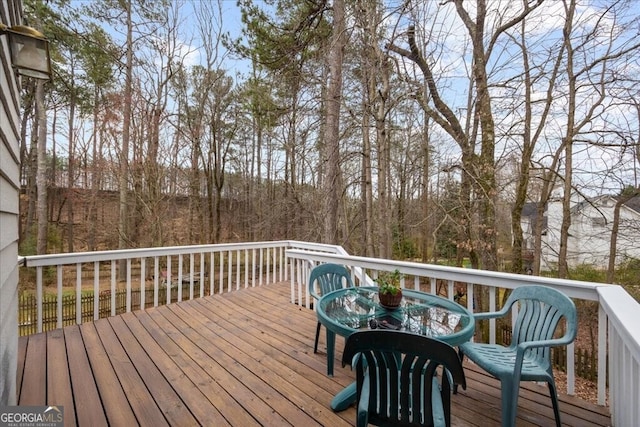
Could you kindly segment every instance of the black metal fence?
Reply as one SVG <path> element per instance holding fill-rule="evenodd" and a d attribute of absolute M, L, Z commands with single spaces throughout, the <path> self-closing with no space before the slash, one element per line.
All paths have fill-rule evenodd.
<path fill-rule="evenodd" d="M 37 333 L 37 300 L 35 294 L 25 294 L 20 296 L 18 317 L 20 337 Z M 42 330 L 47 331 L 57 328 L 58 310 L 58 297 L 54 294 L 44 294 L 42 304 Z M 62 326 L 72 325 L 76 323 L 76 300 L 77 294 L 62 295 L 61 305 L 62 311 Z M 94 320 L 94 304 L 95 296 L 93 291 L 81 293 L 80 299 L 82 323 Z M 110 289 L 98 293 L 98 318 L 104 318 L 112 316 L 112 297 Z M 115 315 L 126 312 L 127 292 L 125 288 L 115 291 Z M 136 310 L 140 308 L 141 300 L 141 289 L 131 290 L 131 310 Z M 152 307 L 154 303 L 154 289 L 145 289 L 145 308 Z M 163 287 L 158 290 L 158 305 L 164 305 L 167 301 L 167 289 Z M 171 301 L 176 302 L 178 298 L 178 290 L 174 286 L 171 290 Z M 182 293 L 183 299 L 188 298 L 189 286 L 185 285 Z"/>

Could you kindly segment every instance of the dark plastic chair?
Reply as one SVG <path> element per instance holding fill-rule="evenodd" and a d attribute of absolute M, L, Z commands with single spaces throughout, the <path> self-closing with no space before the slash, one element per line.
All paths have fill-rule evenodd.
<path fill-rule="evenodd" d="M 501 381 L 502 413 L 502 426 L 515 426 L 520 381 L 543 381 L 548 383 L 557 427 L 561 425 L 557 394 L 550 357 L 550 347 L 569 345 L 575 339 L 577 328 L 577 318 L 575 305 L 571 299 L 561 292 L 553 288 L 545 286 L 526 286 L 514 289 L 502 309 L 498 312 L 474 314 L 476 320 L 505 317 L 514 304 L 518 304 L 518 314 L 512 329 L 512 342 L 508 347 L 497 345 L 467 342 L 459 346 L 460 359 L 466 356 L 489 373 Z M 566 320 L 565 332 L 560 338 L 553 338 L 562 317 Z"/>
<path fill-rule="evenodd" d="M 466 382 L 462 365 L 454 348 L 443 342 L 424 336 L 395 330 L 370 330 L 355 332 L 347 338 L 342 361 L 343 365 L 350 364 L 356 368 L 357 408 L 356 425 L 362 427 L 370 423 L 376 425 L 421 426 L 450 426 L 451 418 L 450 404 L 451 400 L 452 381 L 466 389 Z M 450 373 L 442 375 L 442 370 L 436 370 L 440 365 Z"/>
<path fill-rule="evenodd" d="M 324 295 L 330 292 L 347 287 L 353 287 L 353 283 L 350 274 L 346 267 L 337 264 L 328 263 L 319 265 L 312 269 L 309 280 L 309 294 L 317 301 Z M 317 353 L 318 344 L 321 327 L 321 324 L 318 320 L 316 331 L 314 347 L 314 353 Z"/>

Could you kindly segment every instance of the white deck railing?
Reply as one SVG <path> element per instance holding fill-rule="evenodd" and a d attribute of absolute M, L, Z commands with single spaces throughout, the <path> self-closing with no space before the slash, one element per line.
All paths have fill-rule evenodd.
<path fill-rule="evenodd" d="M 37 332 L 43 332 L 43 278 L 45 274 L 54 274 L 47 269 L 55 269 L 55 291 L 57 295 L 57 328 L 63 327 L 63 290 L 75 286 L 75 322 L 81 324 L 83 318 L 81 296 L 88 286 L 93 292 L 93 320 L 98 319 L 100 310 L 98 296 L 105 291 L 111 296 L 110 310 L 112 316 L 116 314 L 116 291 L 124 286 L 126 290 L 126 312 L 165 303 L 159 300 L 161 288 L 166 286 L 166 304 L 176 299 L 180 301 L 209 294 L 227 292 L 244 287 L 258 286 L 288 279 L 288 270 L 285 266 L 285 249 L 292 248 L 339 253 L 343 249 L 333 246 L 291 241 L 238 243 L 135 249 L 27 256 L 19 259 L 22 275 L 29 269 L 35 269 L 37 315 L 35 320 Z M 140 303 L 132 307 L 132 291 L 140 289 Z M 153 293 L 149 300 L 145 297 L 148 293 Z"/>
<path fill-rule="evenodd" d="M 46 268 L 56 268 L 57 327 L 63 327 L 61 298 L 66 281 L 75 281 L 76 307 L 76 323 L 82 323 L 81 295 L 88 283 L 95 296 L 108 289 L 111 296 L 111 315 L 116 315 L 115 292 L 122 277 L 126 292 L 126 312 L 159 305 L 160 288 L 166 283 L 167 304 L 171 302 L 172 288 L 177 294 L 177 301 L 194 298 L 205 294 L 229 292 L 237 289 L 291 280 L 291 301 L 310 307 L 311 301 L 307 287 L 307 279 L 311 268 L 319 263 L 332 262 L 343 264 L 351 269 L 355 283 L 371 285 L 379 271 L 400 270 L 404 275 L 403 286 L 417 289 L 426 279 L 430 285 L 430 291 L 436 294 L 438 283 L 446 283 L 446 296 L 453 300 L 458 286 L 466 287 L 466 295 L 473 295 L 475 286 L 487 287 L 490 298 L 488 310 L 495 310 L 500 289 L 513 289 L 520 286 L 535 284 L 557 288 L 576 300 L 595 301 L 598 305 L 598 402 L 602 405 L 609 403 L 613 425 L 622 426 L 640 425 L 640 331 L 637 320 L 640 306 L 621 286 L 540 277 L 381 259 L 351 256 L 339 246 L 293 241 L 273 241 L 121 250 L 21 257 L 22 270 L 35 268 L 38 332 L 42 331 L 43 276 Z M 567 351 L 567 394 L 574 394 L 575 381 L 573 344 Z M 141 301 L 133 308 L 131 294 L 133 289 L 141 289 Z M 494 343 L 496 336 L 495 321 L 490 322 L 490 340 Z M 98 298 L 94 298 L 93 319 L 99 318 Z M 467 298 L 467 308 L 473 312 L 473 298 Z M 145 294 L 151 291 L 153 302 L 145 300 Z M 607 372 L 609 377 L 609 402 L 607 402 Z M 183 284 L 188 287 L 188 295 L 183 295 Z"/>
<path fill-rule="evenodd" d="M 546 285 L 560 290 L 575 300 L 593 301 L 598 303 L 598 397 L 599 405 L 607 405 L 607 372 L 609 377 L 609 406 L 614 426 L 640 426 L 640 329 L 637 317 L 640 313 L 640 306 L 621 286 L 487 271 L 353 256 L 342 254 L 293 249 L 286 250 L 286 255 L 290 260 L 293 298 L 304 301 L 308 307 L 311 303 L 307 288 L 308 273 L 314 265 L 327 262 L 339 263 L 350 267 L 355 284 L 371 284 L 371 277 L 377 277 L 378 271 L 392 271 L 397 269 L 405 276 L 403 287 L 418 289 L 422 281 L 429 280 L 431 293 L 436 293 L 437 283 L 446 283 L 446 295 L 453 301 L 457 285 L 466 287 L 466 295 L 474 295 L 474 288 L 478 286 L 487 287 L 490 301 L 487 311 L 496 311 L 496 299 L 500 289 L 512 289 L 526 285 Z M 570 344 L 567 353 L 567 394 L 575 394 L 575 376 L 574 345 Z M 495 319 L 490 324 L 490 342 L 495 342 L 496 334 Z M 473 298 L 467 298 L 467 308 L 473 312 Z M 607 371 L 607 354 L 609 362 Z"/>

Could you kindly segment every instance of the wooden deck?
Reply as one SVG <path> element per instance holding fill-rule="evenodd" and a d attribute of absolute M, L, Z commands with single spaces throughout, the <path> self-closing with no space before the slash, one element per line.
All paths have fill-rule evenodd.
<path fill-rule="evenodd" d="M 349 367 L 343 369 L 337 362 L 335 377 L 327 377 L 324 341 L 320 343 L 322 353 L 312 353 L 316 319 L 314 311 L 289 303 L 289 285 L 284 283 L 258 287 L 126 314 L 94 322 L 21 338 L 18 365 L 18 405 L 60 405 L 64 407 L 65 426 L 200 425 L 328 426 L 355 425 L 355 408 L 334 414 L 329 407 L 332 396 L 353 380 L 354 376 Z M 453 396 L 453 426 L 498 426 L 500 421 L 500 384 L 467 363 L 466 368 L 468 388 Z M 553 414 L 546 387 L 528 383 L 520 392 L 517 426 L 553 426 Z M 607 409 L 563 394 L 560 402 L 563 424 L 570 426 L 605 426 L 611 424 Z M 338 337 L 337 348 L 341 349 L 343 341 Z"/>

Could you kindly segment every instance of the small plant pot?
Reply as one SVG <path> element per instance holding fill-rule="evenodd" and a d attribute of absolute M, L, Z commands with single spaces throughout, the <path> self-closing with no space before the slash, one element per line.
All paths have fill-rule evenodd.
<path fill-rule="evenodd" d="M 379 293 L 379 301 L 381 306 L 388 309 L 393 309 L 397 308 L 400 304 L 402 299 L 402 291 L 398 291 L 395 295 L 388 293 Z"/>

